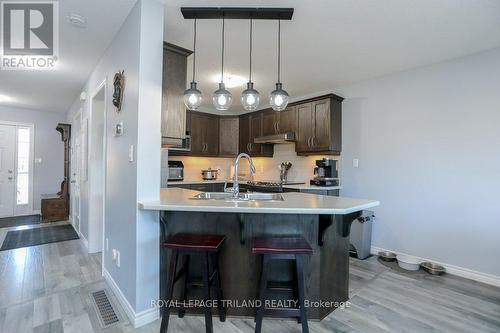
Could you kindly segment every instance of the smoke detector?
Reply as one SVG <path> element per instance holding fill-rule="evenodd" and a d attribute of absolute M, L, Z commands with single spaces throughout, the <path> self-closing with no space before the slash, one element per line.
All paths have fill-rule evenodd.
<path fill-rule="evenodd" d="M 78 14 L 72 13 L 71 13 L 66 16 L 66 20 L 72 25 L 79 28 L 86 28 L 87 24 L 87 19 L 83 16 Z"/>

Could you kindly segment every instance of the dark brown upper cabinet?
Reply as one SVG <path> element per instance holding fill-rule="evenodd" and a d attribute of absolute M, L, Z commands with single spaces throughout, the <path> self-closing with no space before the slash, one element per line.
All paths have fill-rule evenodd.
<path fill-rule="evenodd" d="M 191 152 L 187 153 L 188 155 L 199 156 L 217 156 L 219 152 L 219 117 L 215 115 L 197 112 L 189 112 L 190 116 Z"/>
<path fill-rule="evenodd" d="M 164 43 L 163 66 L 162 103 L 162 118 L 161 123 L 162 145 L 168 146 L 170 144 L 179 144 L 181 140 L 185 138 L 186 132 L 186 109 L 183 100 L 183 93 L 186 88 L 187 66 L 187 58 L 192 52 L 188 50 L 169 43 Z"/>
<path fill-rule="evenodd" d="M 341 104 L 344 99 L 333 94 L 316 99 L 312 99 L 295 104 L 297 115 L 297 134 L 296 151 L 298 155 L 327 154 L 341 154 Z"/>
<path fill-rule="evenodd" d="M 239 151 L 239 118 L 236 116 L 233 117 L 229 116 L 221 116 L 219 119 L 219 156 L 224 157 L 232 157 L 238 155 Z"/>
<path fill-rule="evenodd" d="M 240 116 L 240 134 L 239 132 L 240 140 L 240 151 L 248 154 L 254 157 L 272 157 L 274 150 L 273 145 L 267 144 L 258 144 L 254 143 L 254 139 L 263 135 L 263 112 L 253 112 L 255 113 L 250 113 Z"/>
<path fill-rule="evenodd" d="M 263 128 L 262 135 L 264 136 L 283 133 L 292 132 L 297 132 L 297 112 L 295 106 L 289 106 L 284 110 L 280 112 L 275 111 L 271 109 L 267 109 L 262 111 L 263 123 Z"/>

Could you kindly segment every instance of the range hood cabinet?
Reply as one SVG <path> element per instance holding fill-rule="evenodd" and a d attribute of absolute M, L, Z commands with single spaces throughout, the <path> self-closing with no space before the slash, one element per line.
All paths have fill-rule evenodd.
<path fill-rule="evenodd" d="M 270 135 L 258 137 L 254 139 L 254 143 L 261 144 L 276 144 L 287 143 L 296 142 L 296 134 L 293 132 L 285 132 L 287 133 L 283 133 Z"/>

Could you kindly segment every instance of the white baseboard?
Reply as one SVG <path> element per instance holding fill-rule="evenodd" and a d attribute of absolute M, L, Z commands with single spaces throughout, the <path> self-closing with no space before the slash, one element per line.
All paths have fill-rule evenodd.
<path fill-rule="evenodd" d="M 445 267 L 447 273 L 465 278 L 490 285 L 500 287 L 500 276 L 497 276 L 472 270 L 465 268 L 433 260 L 407 254 L 402 252 L 396 251 L 391 250 L 378 247 L 372 246 L 370 251 L 372 255 L 377 255 L 379 251 L 389 251 L 393 252 L 397 254 L 408 255 L 415 258 L 421 262 L 428 261 L 438 264 Z"/>
<path fill-rule="evenodd" d="M 116 283 L 107 270 L 103 268 L 103 276 L 111 288 L 120 304 L 124 310 L 129 320 L 135 328 L 143 326 L 147 324 L 155 321 L 160 318 L 158 308 L 153 308 L 149 309 L 136 313 Z"/>

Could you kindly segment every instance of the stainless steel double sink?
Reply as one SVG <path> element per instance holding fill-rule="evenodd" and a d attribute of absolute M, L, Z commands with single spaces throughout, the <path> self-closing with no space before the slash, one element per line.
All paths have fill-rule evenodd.
<path fill-rule="evenodd" d="M 244 193 L 240 193 L 237 198 L 233 198 L 233 194 L 224 192 L 203 192 L 192 197 L 192 199 L 199 200 L 220 200 L 243 201 L 284 201 L 283 196 L 279 193 L 260 193 L 256 192 Z"/>

